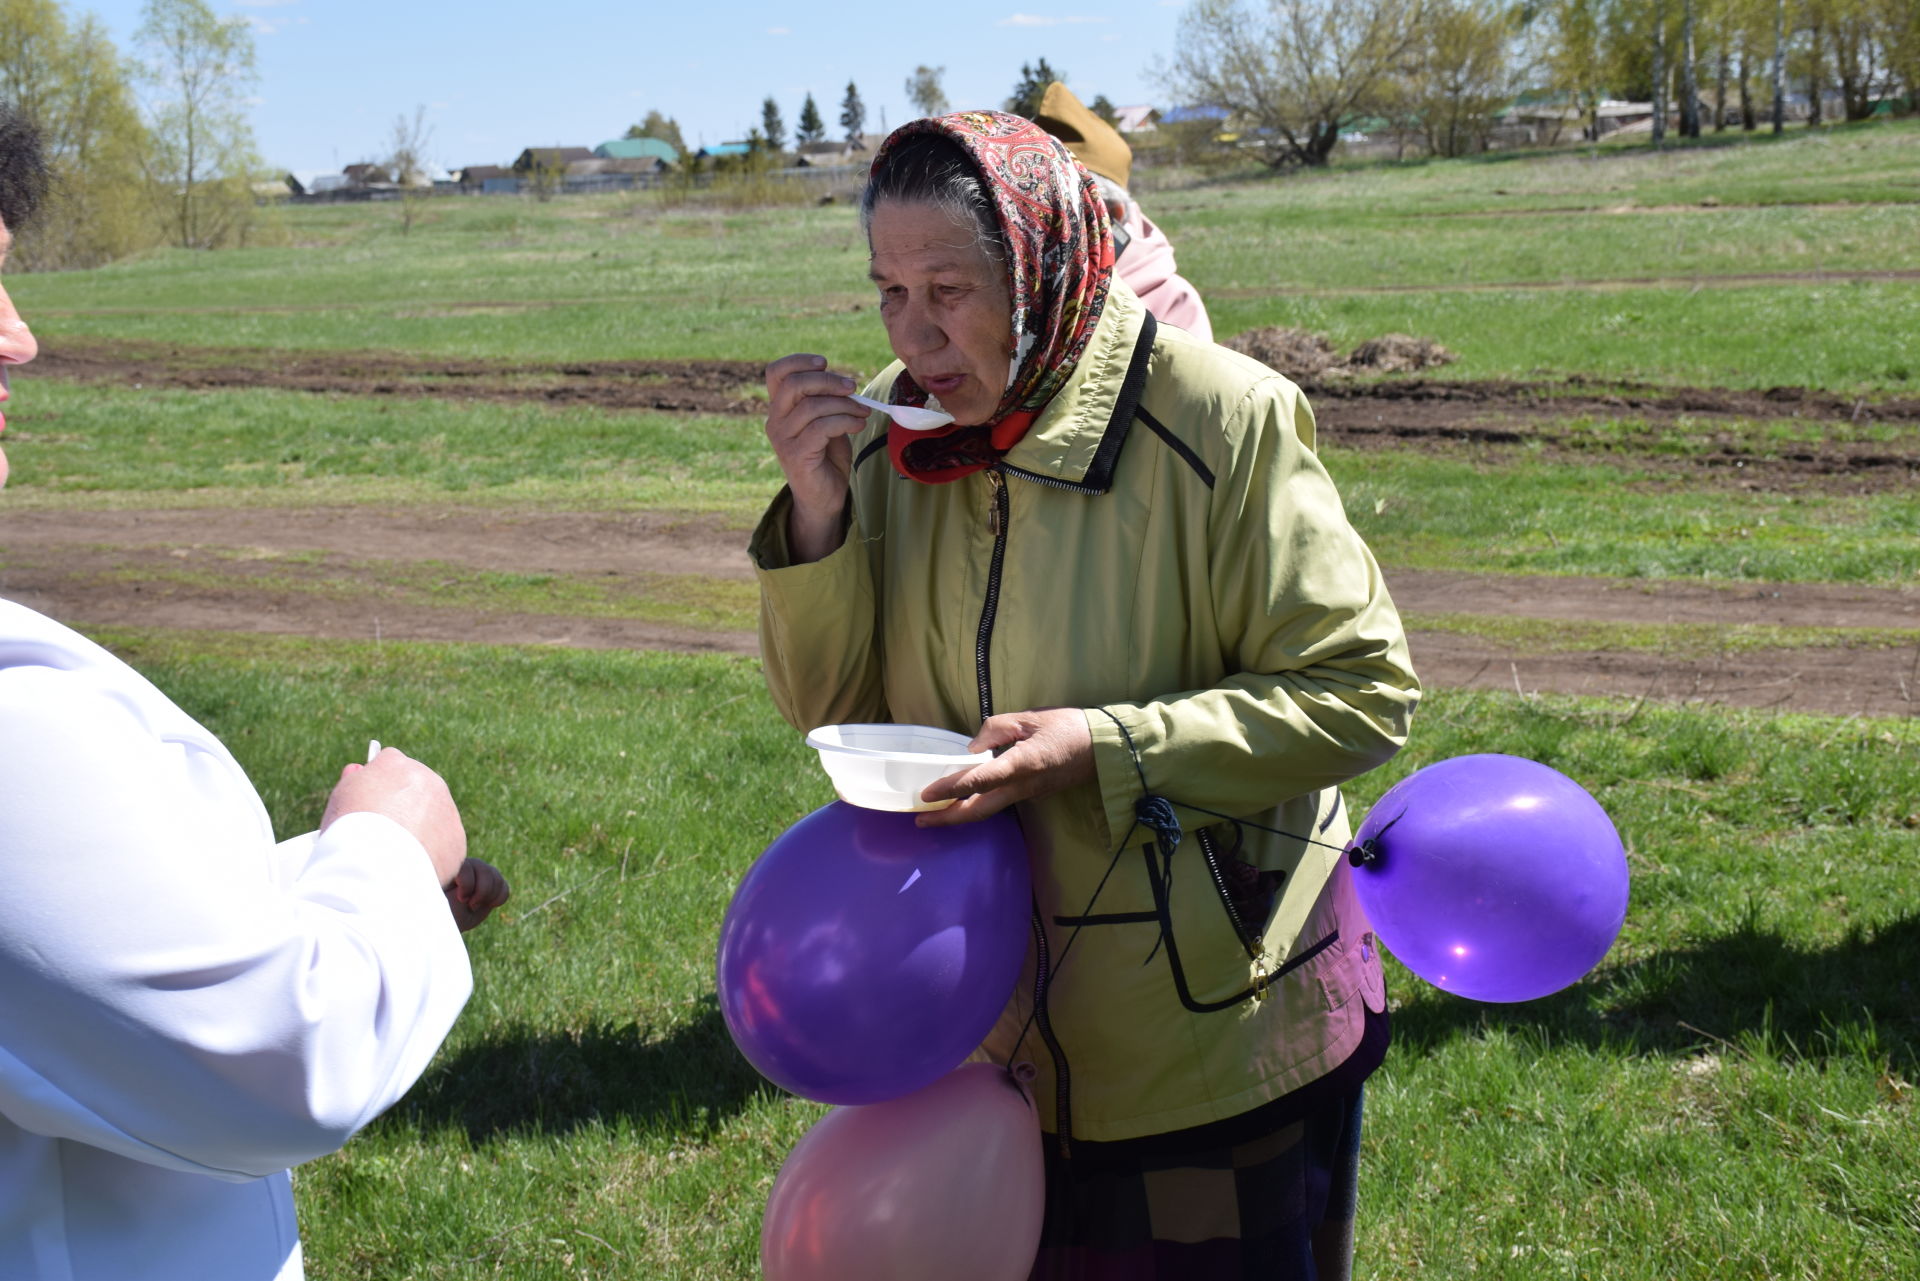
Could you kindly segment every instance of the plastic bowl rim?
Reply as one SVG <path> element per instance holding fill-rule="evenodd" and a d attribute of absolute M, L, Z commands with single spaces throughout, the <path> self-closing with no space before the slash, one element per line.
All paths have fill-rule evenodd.
<path fill-rule="evenodd" d="M 964 736 L 938 727 L 880 722 L 842 723 L 817 727 L 808 733 L 805 743 L 819 752 L 920 764 L 961 764 L 984 757 L 991 757 L 992 752 L 931 753 L 860 747 L 844 743 L 822 741 L 818 737 L 825 729 L 860 728 L 913 729 L 951 736 L 962 746 L 971 740 Z"/>

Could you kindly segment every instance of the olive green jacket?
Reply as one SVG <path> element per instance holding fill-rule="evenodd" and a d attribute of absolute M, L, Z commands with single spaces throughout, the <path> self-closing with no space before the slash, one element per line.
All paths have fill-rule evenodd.
<path fill-rule="evenodd" d="M 1154 322 L 1117 280 L 1076 373 L 998 467 L 941 485 L 904 480 L 888 464 L 882 416 L 855 437 L 849 534 L 840 548 L 816 563 L 791 565 L 785 540 L 790 497 L 778 496 L 751 541 L 762 590 L 762 655 L 774 703 L 798 730 L 840 722 L 897 721 L 973 733 L 986 715 L 1060 705 L 1087 708 L 1098 782 L 1019 806 L 1032 857 L 1036 925 L 1023 980 L 983 1050 L 999 1061 L 1032 1061 L 1044 1123 L 1061 1133 L 1105 1142 L 1232 1118 L 1316 1079 L 1346 1059 L 1362 1034 L 1362 1004 L 1383 1008 L 1380 965 L 1339 853 L 1349 834 L 1337 785 L 1387 760 L 1403 742 L 1418 693 L 1400 620 L 1313 447 L 1313 415 L 1295 385 L 1254 361 Z M 1238 858 L 1283 876 L 1266 922 L 1235 922 L 1220 874 L 1236 835 L 1222 814 L 1247 819 Z M 1169 799 L 1185 835 L 1166 857 L 1135 810 L 1145 795 Z M 898 365 L 868 389 L 884 399 Z"/>

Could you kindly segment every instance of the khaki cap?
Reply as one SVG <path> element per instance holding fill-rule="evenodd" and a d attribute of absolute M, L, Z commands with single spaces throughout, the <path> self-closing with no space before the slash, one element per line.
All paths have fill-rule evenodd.
<path fill-rule="evenodd" d="M 1128 185 L 1132 156 L 1131 148 L 1119 132 L 1084 105 L 1063 83 L 1056 81 L 1047 86 L 1034 122 L 1067 145 L 1071 153 L 1090 171 L 1123 187 Z"/>

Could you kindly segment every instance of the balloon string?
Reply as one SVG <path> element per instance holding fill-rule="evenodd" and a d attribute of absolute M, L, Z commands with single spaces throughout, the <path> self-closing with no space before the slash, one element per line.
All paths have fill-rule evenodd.
<path fill-rule="evenodd" d="M 1233 826 L 1236 852 L 1240 847 L 1247 827 L 1345 854 L 1352 852 L 1347 845 L 1331 843 L 1184 802 L 1178 802 L 1154 793 L 1148 783 L 1139 751 L 1124 723 L 1105 706 L 1096 709 L 1113 721 L 1121 735 L 1139 779 L 1142 795 L 1135 805 L 1133 821 L 1124 837 L 1118 842 L 1108 866 L 1081 913 L 1062 950 L 1049 969 L 1048 986 L 1066 958 L 1135 833 L 1144 826 L 1152 831 L 1163 858 L 1170 861 L 1182 837 L 1182 829 L 1174 810 L 1175 805 L 1225 821 Z M 1010 1072 L 1046 998 L 1044 992 L 1036 994 L 1035 1005 L 1025 1022 L 1005 1065 Z"/>
<path fill-rule="evenodd" d="M 1185 802 L 1173 802 L 1185 808 L 1223 820 L 1235 828 L 1236 844 L 1242 839 L 1241 829 L 1248 827 L 1282 837 L 1342 853 L 1348 853 L 1351 846 L 1327 842 L 1311 837 L 1264 825 L 1247 818 L 1238 818 Z"/>
<path fill-rule="evenodd" d="M 1112 720 L 1122 737 L 1136 771 L 1143 795 L 1136 805 L 1135 827 L 1144 823 L 1154 829 L 1161 843 L 1163 854 L 1170 857 L 1172 846 L 1179 843 L 1181 828 L 1171 808 L 1175 805 L 1228 822 L 1234 826 L 1236 851 L 1243 839 L 1243 828 L 1250 827 L 1271 834 L 1344 853 L 1349 847 L 1318 840 L 1310 836 L 1293 833 L 1229 815 L 1187 802 L 1176 801 L 1154 793 L 1148 784 L 1140 754 L 1125 724 L 1107 708 L 1100 706 L 1099 711 Z"/>
<path fill-rule="evenodd" d="M 1116 845 L 1108 866 L 1083 909 L 1058 958 L 1054 958 L 1047 980 L 1048 986 L 1071 950 L 1093 909 L 1133 836 L 1141 825 L 1143 808 L 1153 797 L 1148 787 L 1138 753 L 1126 728 L 1110 711 L 1103 707 L 1098 709 L 1115 722 L 1125 740 L 1141 784 L 1143 796 L 1135 811 L 1135 819 L 1125 835 Z M 1038 1015 L 1045 993 L 1044 989 L 1036 993 L 1035 1002 L 1009 1057 L 1009 1066 L 1018 1059 L 1018 1054 Z M 1172 824 L 1174 844 L 1178 841 L 1179 825 L 1169 806 L 1164 811 L 1165 821 Z M 1040 926 L 1045 931 L 1044 919 Z"/>
<path fill-rule="evenodd" d="M 1050 988 L 1053 975 L 1057 973 L 1085 925 L 1085 918 L 1091 915 L 1094 906 L 1127 847 L 1127 840 L 1123 840 L 1116 848 L 1110 860 L 1109 865 L 1080 914 L 1081 922 L 1075 926 L 1060 954 L 1050 966 L 1047 982 Z M 1011 1071 L 1015 1070 L 1013 1066 L 1018 1060 L 1019 1052 L 1037 1017 L 1045 995 L 1043 990 L 1037 994 L 1034 1006 L 1023 1026 L 1005 1065 Z M 1130 828 L 1127 835 L 1130 840 L 1134 829 Z"/>

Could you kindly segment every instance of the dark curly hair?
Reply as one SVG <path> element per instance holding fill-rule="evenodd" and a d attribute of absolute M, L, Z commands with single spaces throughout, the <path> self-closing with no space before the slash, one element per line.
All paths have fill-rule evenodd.
<path fill-rule="evenodd" d="M 49 174 L 38 128 L 9 103 L 0 100 L 0 223 L 16 232 L 30 220 L 47 193 Z"/>

